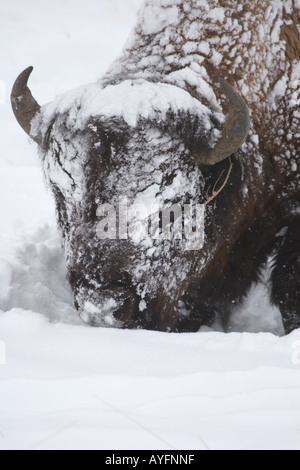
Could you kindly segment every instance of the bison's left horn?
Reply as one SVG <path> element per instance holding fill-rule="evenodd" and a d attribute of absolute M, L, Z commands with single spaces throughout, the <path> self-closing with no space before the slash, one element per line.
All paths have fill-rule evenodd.
<path fill-rule="evenodd" d="M 41 146 L 41 140 L 37 137 L 32 135 L 31 130 L 31 124 L 33 119 L 37 114 L 40 110 L 40 106 L 37 102 L 33 97 L 30 90 L 27 85 L 29 77 L 33 71 L 33 67 L 29 67 L 22 72 L 16 80 L 13 87 L 11 94 L 11 102 L 13 111 L 18 122 L 28 135 L 36 142 Z"/>
<path fill-rule="evenodd" d="M 210 149 L 197 148 L 197 143 L 194 143 L 193 147 L 193 151 L 195 159 L 198 164 L 209 165 L 214 165 L 224 160 L 229 157 L 237 151 L 245 141 L 249 133 L 250 125 L 250 119 L 248 107 L 243 99 L 239 94 L 229 83 L 222 79 L 220 79 L 221 85 L 230 103 L 229 113 L 223 126 L 221 135 L 214 148 Z"/>

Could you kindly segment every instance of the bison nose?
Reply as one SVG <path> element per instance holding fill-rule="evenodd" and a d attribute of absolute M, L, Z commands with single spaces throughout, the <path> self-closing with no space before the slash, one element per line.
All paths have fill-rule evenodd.
<path fill-rule="evenodd" d="M 135 292 L 127 288 L 116 286 L 110 286 L 98 291 L 82 292 L 82 290 L 76 300 L 78 307 L 80 317 L 84 323 L 94 327 L 103 327 L 130 328 L 138 311 L 140 300 Z"/>

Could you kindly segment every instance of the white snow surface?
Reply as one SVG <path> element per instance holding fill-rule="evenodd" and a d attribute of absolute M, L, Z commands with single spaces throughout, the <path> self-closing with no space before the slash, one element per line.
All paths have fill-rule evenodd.
<path fill-rule="evenodd" d="M 45 187 L 35 144 L 29 141 L 15 121 L 9 106 L 9 92 L 16 75 L 28 65 L 36 65 L 30 84 L 40 102 L 46 103 L 62 92 L 99 78 L 120 51 L 134 22 L 140 0 L 61 0 L 15 0 L 11 2 L 0 0 L 0 78 L 1 88 L 0 117 L 0 377 L 0 449 L 197 449 L 201 450 L 234 449 L 274 449 L 300 450 L 300 330 L 284 338 L 279 312 L 268 304 L 266 282 L 254 287 L 242 307 L 238 308 L 231 321 L 231 334 L 205 329 L 196 334 L 166 334 L 153 332 L 90 328 L 81 324 L 73 305 L 72 294 L 66 280 L 66 271 L 60 237 L 56 228 L 53 199 Z M 151 31 L 164 27 L 165 18 L 149 18 L 143 27 Z M 215 21 L 222 20 L 222 8 L 208 12 Z M 175 19 L 178 1 L 165 0 Z M 279 94 L 285 89 L 283 81 L 276 89 Z M 201 44 L 202 54 L 209 51 Z M 134 123 L 134 113 L 128 117 Z"/>

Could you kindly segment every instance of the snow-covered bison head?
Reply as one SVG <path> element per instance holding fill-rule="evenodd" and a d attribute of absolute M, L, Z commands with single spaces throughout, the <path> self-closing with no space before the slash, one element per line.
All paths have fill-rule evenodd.
<path fill-rule="evenodd" d="M 27 86 L 28 77 L 32 71 L 31 66 L 18 77 L 12 92 L 13 108 L 18 121 L 27 133 L 40 145 L 45 173 L 55 197 L 59 223 L 65 240 L 69 277 L 75 296 L 75 301 L 82 319 L 91 325 L 110 325 L 167 329 L 177 329 L 182 319 L 179 314 L 182 298 L 193 277 L 193 260 L 200 255 L 193 246 L 188 246 L 188 238 L 167 240 L 154 233 L 150 222 L 146 236 L 138 236 L 135 216 L 144 216 L 144 222 L 154 216 L 153 207 L 179 208 L 202 202 L 204 193 L 204 180 L 198 165 L 210 166 L 221 162 L 237 151 L 246 138 L 249 130 L 249 113 L 244 101 L 226 81 L 220 81 L 230 102 L 229 113 L 220 133 L 216 127 L 223 116 L 212 111 L 182 89 L 168 84 L 156 84 L 143 80 L 130 80 L 104 88 L 98 84 L 86 86 L 63 96 L 43 108 L 38 105 Z M 99 235 L 101 216 L 106 216 L 103 223 L 109 231 Z M 182 227 L 183 211 L 174 216 Z M 136 214 L 141 206 L 149 210 L 148 214 Z M 157 224 L 158 232 L 162 227 L 163 221 Z M 174 212 L 166 210 L 169 216 Z"/>
<path fill-rule="evenodd" d="M 17 79 L 12 92 L 12 106 L 18 121 L 27 133 L 38 143 L 46 177 L 55 197 L 58 219 L 64 238 L 69 277 L 81 318 L 91 325 L 183 331 L 194 331 L 204 324 L 211 325 L 219 312 L 225 325 L 229 315 L 259 276 L 264 265 L 271 260 L 270 299 L 280 308 L 287 333 L 300 325 L 300 170 L 299 96 L 300 80 L 299 57 L 300 52 L 298 0 L 275 1 L 247 0 L 240 2 L 233 0 L 145 0 L 136 28 L 122 55 L 100 81 L 65 94 L 46 106 L 40 107 L 26 85 L 33 68 L 26 69 Z M 207 202 L 205 222 L 205 240 L 196 246 L 188 244 L 203 222 L 203 212 L 195 206 Z M 240 158 L 235 154 L 242 145 Z"/>

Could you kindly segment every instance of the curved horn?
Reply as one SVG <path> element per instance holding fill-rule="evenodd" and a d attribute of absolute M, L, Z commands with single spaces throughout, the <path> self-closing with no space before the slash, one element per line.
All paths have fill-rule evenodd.
<path fill-rule="evenodd" d="M 229 157 L 237 151 L 245 141 L 249 133 L 250 125 L 250 117 L 248 108 L 244 100 L 238 93 L 228 82 L 221 78 L 220 81 L 221 85 L 230 103 L 229 113 L 223 126 L 221 136 L 213 149 L 205 149 L 201 148 L 197 151 L 196 144 L 193 149 L 195 158 L 197 164 L 210 165 L 214 165 Z"/>
<path fill-rule="evenodd" d="M 13 111 L 18 122 L 28 135 L 36 142 L 41 145 L 39 138 L 31 135 L 31 124 L 32 120 L 40 110 L 40 106 L 37 102 L 33 97 L 30 90 L 27 85 L 29 77 L 33 71 L 33 67 L 29 67 L 22 72 L 16 80 L 13 87 L 11 94 L 11 102 Z"/>

